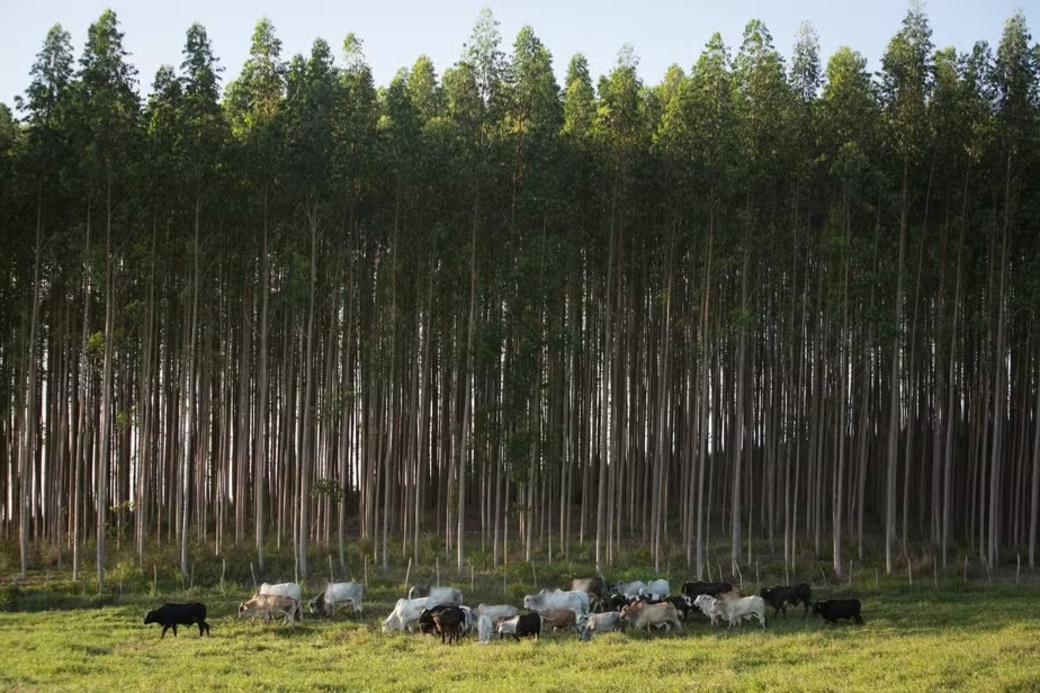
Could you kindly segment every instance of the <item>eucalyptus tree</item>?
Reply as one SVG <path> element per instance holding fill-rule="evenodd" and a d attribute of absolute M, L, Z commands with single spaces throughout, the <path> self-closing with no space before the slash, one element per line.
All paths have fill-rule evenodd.
<path fill-rule="evenodd" d="M 22 173 L 32 180 L 35 218 L 31 304 L 29 310 L 28 340 L 24 371 L 26 377 L 22 432 L 23 438 L 19 456 L 18 477 L 20 485 L 15 496 L 19 506 L 19 540 L 22 578 L 27 570 L 33 461 L 42 442 L 38 439 L 39 427 L 31 422 L 41 419 L 37 410 L 39 389 L 38 374 L 40 311 L 43 299 L 42 270 L 45 239 L 60 224 L 69 200 L 62 189 L 73 165 L 68 144 L 73 71 L 73 60 L 70 35 L 59 25 L 55 25 L 49 31 L 30 73 L 32 80 L 24 98 L 18 97 L 15 102 L 25 114 L 26 136 Z M 5 106 L 5 152 L 13 153 L 18 133 Z"/>
<path fill-rule="evenodd" d="M 840 189 L 840 203 L 836 206 L 841 225 L 839 246 L 843 254 L 841 276 L 842 326 L 840 337 L 838 378 L 840 383 L 838 422 L 840 426 L 837 447 L 838 463 L 832 501 L 833 567 L 836 575 L 842 575 L 842 559 L 844 483 L 843 476 L 846 454 L 846 434 L 848 401 L 853 394 L 848 392 L 851 344 L 855 341 L 865 344 L 865 351 L 858 359 L 861 363 L 859 402 L 856 412 L 860 418 L 858 431 L 855 435 L 858 447 L 858 473 L 852 485 L 856 490 L 859 538 L 862 547 L 863 510 L 867 465 L 866 457 L 869 423 L 868 405 L 871 379 L 867 370 L 871 361 L 869 353 L 873 340 L 869 333 L 855 340 L 849 332 L 850 277 L 854 247 L 867 247 L 856 242 L 852 235 L 857 210 L 867 195 L 868 169 L 871 165 L 870 156 L 876 147 L 875 134 L 879 118 L 876 90 L 866 67 L 866 58 L 844 45 L 828 60 L 820 110 L 823 156 L 831 179 L 837 181 Z"/>
<path fill-rule="evenodd" d="M 1025 181 L 1030 164 L 1035 164 L 1039 97 L 1040 54 L 1027 28 L 1024 15 L 1019 11 L 1006 21 L 998 48 L 992 77 L 996 93 L 997 144 L 1003 163 L 1003 198 L 1001 220 L 1002 240 L 999 249 L 999 286 L 996 291 L 996 337 L 992 356 L 993 370 L 993 430 L 991 447 L 987 530 L 985 535 L 986 559 L 991 566 L 998 560 L 1001 540 L 1001 526 L 1004 522 L 1006 495 L 1004 491 L 1006 461 L 1011 455 L 1011 446 L 1006 443 L 1006 420 L 1011 396 L 1005 371 L 1010 355 L 1006 347 L 1009 305 L 1008 278 L 1010 245 L 1019 217 L 1023 216 L 1022 194 L 1028 185 Z M 1033 546 L 1035 539 L 1036 491 L 1033 495 Z M 1034 455 L 1033 488 L 1037 487 L 1037 461 Z M 1028 232 L 1035 238 L 1035 229 Z"/>
<path fill-rule="evenodd" d="M 741 249 L 740 290 L 740 316 L 737 327 L 736 399 L 732 425 L 732 447 L 731 554 L 734 561 L 741 560 L 741 524 L 743 460 L 753 443 L 749 424 L 745 419 L 747 331 L 754 318 L 749 302 L 749 276 L 752 272 L 752 254 L 754 246 L 768 238 L 757 239 L 751 234 L 760 224 L 767 225 L 779 203 L 786 129 L 783 116 L 789 112 L 789 93 L 783 61 L 773 46 L 770 34 L 761 21 L 753 20 L 745 27 L 742 45 L 734 60 L 739 148 L 739 175 L 744 188 L 744 208 L 743 239 L 739 245 Z"/>
<path fill-rule="evenodd" d="M 252 37 L 250 53 L 238 78 L 227 85 L 224 97 L 224 105 L 240 157 L 240 174 L 254 194 L 253 202 L 258 203 L 261 225 L 257 248 L 260 281 L 258 314 L 255 321 L 259 340 L 256 398 L 257 404 L 253 421 L 253 486 L 255 539 L 259 572 L 264 574 L 264 551 L 266 520 L 265 498 L 268 479 L 268 454 L 271 435 L 267 432 L 270 391 L 270 301 L 272 276 L 271 261 L 272 202 L 277 190 L 281 140 L 277 118 L 282 108 L 285 92 L 287 67 L 281 57 L 282 42 L 275 34 L 275 26 L 265 17 L 257 23 Z M 236 526 L 236 538 L 242 534 L 240 528 Z"/>
<path fill-rule="evenodd" d="M 618 250 L 624 243 L 625 226 L 632 211 L 625 207 L 632 202 L 633 175 L 639 158 L 649 145 L 649 130 L 645 125 L 642 107 L 642 84 L 637 72 L 638 59 L 630 45 L 626 44 L 619 52 L 617 62 L 609 75 L 601 77 L 598 87 L 599 102 L 593 125 L 593 136 L 604 159 L 605 174 L 610 179 L 606 221 L 608 242 L 607 263 L 601 274 L 604 286 L 602 303 L 603 351 L 598 357 L 600 364 L 600 379 L 598 384 L 599 416 L 597 522 L 595 555 L 597 563 L 612 561 L 614 541 L 621 538 L 613 535 L 615 503 L 612 494 L 608 497 L 609 475 L 616 474 L 619 466 L 618 427 L 623 425 L 612 419 L 612 399 L 616 404 L 622 392 L 614 390 L 620 386 L 620 348 L 613 321 L 620 301 L 620 287 L 614 287 L 615 275 L 621 276 L 620 262 L 616 268 Z"/>
<path fill-rule="evenodd" d="M 694 507 L 693 516 L 686 520 L 696 528 L 686 534 L 695 540 L 686 544 L 687 561 L 694 549 L 697 575 L 703 576 L 709 532 L 704 520 L 710 520 L 710 490 L 707 486 L 707 470 L 713 453 L 708 440 L 717 440 L 718 436 L 709 436 L 708 416 L 714 405 L 711 401 L 710 368 L 712 349 L 709 335 L 716 252 L 716 234 L 719 218 L 726 210 L 725 200 L 735 174 L 734 163 L 736 158 L 734 80 L 731 72 L 729 54 L 720 34 L 715 33 L 709 40 L 679 92 L 665 113 L 663 137 L 676 158 L 684 162 L 682 186 L 691 190 L 691 213 L 697 226 L 705 228 L 706 238 L 700 244 L 703 248 L 703 265 L 698 314 L 699 319 L 697 347 L 690 349 L 690 370 L 696 372 L 695 381 L 693 438 L 695 473 L 690 474 L 688 495 Z"/>
<path fill-rule="evenodd" d="M 96 204 L 102 210 L 105 236 L 105 309 L 101 395 L 100 445 L 95 471 L 97 486 L 95 491 L 98 589 L 104 588 L 105 547 L 109 501 L 112 439 L 115 426 L 113 398 L 113 369 L 117 345 L 114 340 L 117 308 L 115 254 L 119 247 L 113 245 L 113 233 L 119 223 L 120 198 L 127 194 L 129 161 L 137 134 L 137 120 L 140 107 L 135 89 L 136 69 L 126 61 L 128 54 L 123 47 L 123 35 L 114 11 L 107 10 L 88 29 L 87 41 L 80 62 L 77 113 L 82 123 L 88 184 L 88 210 Z"/>
<path fill-rule="evenodd" d="M 883 69 L 881 86 L 888 140 L 899 166 L 899 217 L 897 277 L 891 331 L 889 362 L 890 372 L 887 432 L 884 517 L 886 572 L 891 573 L 893 566 L 892 550 L 896 531 L 896 498 L 902 401 L 901 373 L 904 312 L 905 256 L 912 204 L 911 189 L 914 172 L 911 167 L 925 146 L 926 104 L 931 84 L 931 28 L 920 4 L 914 2 L 903 21 L 903 27 L 890 42 L 882 60 Z"/>

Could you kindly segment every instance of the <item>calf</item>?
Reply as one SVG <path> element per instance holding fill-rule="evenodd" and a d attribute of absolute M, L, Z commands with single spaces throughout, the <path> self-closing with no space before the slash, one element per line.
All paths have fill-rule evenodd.
<path fill-rule="evenodd" d="M 553 630 L 577 628 L 576 613 L 570 609 L 544 609 L 539 612 L 543 620 L 543 627 Z"/>
<path fill-rule="evenodd" d="M 797 607 L 800 603 L 804 605 L 805 614 L 806 618 L 810 607 L 811 587 L 805 583 L 800 583 L 795 585 L 770 587 L 761 589 L 760 595 L 768 605 L 774 608 L 774 619 L 781 611 L 786 616 L 786 605 Z"/>
<path fill-rule="evenodd" d="M 716 626 L 721 615 L 719 607 L 719 600 L 707 594 L 700 594 L 694 600 L 694 607 L 709 618 L 712 626 Z"/>
<path fill-rule="evenodd" d="M 517 641 L 521 637 L 533 637 L 538 639 L 540 634 L 542 618 L 538 613 L 530 613 L 517 616 L 511 619 L 504 620 L 500 623 L 498 629 L 500 639 L 505 635 L 512 635 Z"/>
<path fill-rule="evenodd" d="M 159 608 L 148 612 L 144 620 L 144 624 L 158 623 L 162 625 L 161 640 L 165 635 L 168 629 L 172 628 L 174 635 L 177 636 L 177 625 L 187 625 L 198 624 L 200 638 L 204 633 L 209 636 L 210 628 L 205 620 L 207 608 L 203 603 L 188 603 L 184 604 L 172 603 L 166 603 Z"/>
<path fill-rule="evenodd" d="M 615 611 L 612 611 L 590 616 L 581 632 L 581 641 L 590 641 L 595 633 L 606 632 L 617 629 L 620 629 L 623 624 L 620 613 Z"/>
<path fill-rule="evenodd" d="M 864 622 L 861 616 L 861 602 L 857 599 L 832 599 L 824 601 L 817 601 L 812 607 L 813 613 L 821 615 L 826 621 L 836 624 L 839 619 L 851 619 L 859 624 L 863 624 Z"/>
<path fill-rule="evenodd" d="M 465 616 L 461 608 L 454 606 L 446 606 L 438 611 L 432 612 L 432 619 L 435 625 L 435 632 L 441 636 L 442 642 L 450 645 L 453 641 L 458 641 L 463 627 Z"/>

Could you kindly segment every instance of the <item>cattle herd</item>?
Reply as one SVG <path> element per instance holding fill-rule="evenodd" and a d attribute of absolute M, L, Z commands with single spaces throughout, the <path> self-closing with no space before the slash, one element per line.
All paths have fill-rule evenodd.
<path fill-rule="evenodd" d="M 438 636 L 448 645 L 475 631 L 480 643 L 489 643 L 493 637 L 504 638 L 539 637 L 543 631 L 574 631 L 586 642 L 598 634 L 627 627 L 643 630 L 658 628 L 682 630 L 684 624 L 696 619 L 717 625 L 724 620 L 731 628 L 755 619 L 764 630 L 767 620 L 766 607 L 774 609 L 771 618 L 787 614 L 787 607 L 803 607 L 805 618 L 812 612 L 831 624 L 845 618 L 863 624 L 859 599 L 834 599 L 812 602 L 811 588 L 807 583 L 763 588 L 758 595 L 746 595 L 726 582 L 686 582 L 678 595 L 671 595 L 667 580 L 620 582 L 609 589 L 601 577 L 574 579 L 568 589 L 542 590 L 524 597 L 523 610 L 508 604 L 465 606 L 461 590 L 451 587 L 413 587 L 405 598 L 399 599 L 383 623 L 383 631 L 419 632 Z M 302 617 L 303 592 L 297 583 L 262 584 L 255 595 L 238 606 L 238 617 L 248 615 L 268 621 L 277 617 L 293 627 Z M 339 608 L 349 606 L 352 614 L 363 614 L 363 586 L 357 582 L 328 583 L 324 591 L 308 602 L 310 613 L 333 617 Z M 209 633 L 204 603 L 176 604 L 170 603 L 148 613 L 144 622 L 162 624 L 161 639 L 169 628 L 177 636 L 177 625 L 198 625 L 200 637 Z"/>

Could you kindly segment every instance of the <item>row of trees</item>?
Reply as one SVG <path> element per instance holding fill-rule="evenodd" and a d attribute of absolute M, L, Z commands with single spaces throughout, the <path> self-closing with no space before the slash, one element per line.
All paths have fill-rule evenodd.
<path fill-rule="evenodd" d="M 221 91 L 221 69 L 202 25 L 189 28 L 180 69 L 161 67 L 143 103 L 115 14 L 107 10 L 91 28 L 78 64 L 60 25 L 49 31 L 16 112 L 0 107 L 0 402 L 0 530 L 20 543 L 23 575 L 37 546 L 70 547 L 77 575 L 83 547 L 95 543 L 102 586 L 107 542 L 177 543 L 187 572 L 189 544 L 254 544 L 261 572 L 269 543 L 292 544 L 305 578 L 309 545 L 344 546 L 352 535 L 372 540 L 376 560 L 418 552 L 423 536 L 438 535 L 462 568 L 468 547 L 489 550 L 496 565 L 515 551 L 564 554 L 590 542 L 597 562 L 610 563 L 622 541 L 640 541 L 657 561 L 677 545 L 700 576 L 710 541 L 727 537 L 732 561 L 749 562 L 757 546 L 775 547 L 789 566 L 805 540 L 841 574 L 848 554 L 883 553 L 890 572 L 911 542 L 933 552 L 943 566 L 968 549 L 990 564 L 1025 547 L 1034 565 L 1040 478 L 1040 170 L 1037 50 L 1021 13 L 1008 19 L 998 48 L 935 49 L 926 15 L 913 5 L 873 76 L 861 54 L 843 47 L 823 67 L 814 30 L 803 25 L 789 63 L 778 54 L 763 23 L 751 20 L 735 53 L 715 34 L 689 71 L 674 65 L 655 87 L 641 83 L 630 48 L 596 84 L 579 54 L 557 84 L 551 54 L 529 27 L 521 30 L 507 56 L 493 15 L 482 11 L 463 57 L 439 76 L 426 56 L 377 88 L 356 36 L 347 36 L 339 62 L 324 39 L 286 62 L 271 22 L 259 21 L 244 70 Z"/>

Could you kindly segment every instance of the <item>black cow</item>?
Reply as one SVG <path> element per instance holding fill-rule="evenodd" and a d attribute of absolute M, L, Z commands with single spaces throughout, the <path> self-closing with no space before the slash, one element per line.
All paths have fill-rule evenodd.
<path fill-rule="evenodd" d="M 454 606 L 445 606 L 441 609 L 424 611 L 424 614 L 429 612 L 434 623 L 436 633 L 441 635 L 442 643 L 446 643 L 450 645 L 453 641 L 458 641 L 462 631 L 465 620 L 465 616 L 461 608 Z M 420 616 L 420 624 L 422 620 L 422 616 Z"/>
<path fill-rule="evenodd" d="M 605 611 L 617 611 L 629 604 L 630 600 L 624 595 L 616 592 L 613 592 L 605 596 L 603 603 Z"/>
<path fill-rule="evenodd" d="M 677 595 L 671 597 L 666 600 L 674 605 L 678 612 L 680 617 L 683 621 L 687 620 L 688 614 L 691 612 L 698 612 L 699 610 L 693 605 L 693 599 L 685 595 Z"/>
<path fill-rule="evenodd" d="M 407 594 L 407 599 L 414 599 L 429 596 L 430 586 L 428 585 L 414 585 L 409 590 Z"/>
<path fill-rule="evenodd" d="M 437 605 L 430 609 L 424 609 L 420 614 L 418 623 L 420 630 L 423 634 L 434 634 L 438 633 L 435 619 L 435 615 L 440 613 L 449 607 L 446 605 Z"/>
<path fill-rule="evenodd" d="M 863 624 L 864 622 L 861 616 L 861 602 L 857 599 L 832 599 L 824 601 L 818 601 L 812 605 L 813 613 L 821 615 L 826 621 L 836 624 L 839 619 L 852 619 L 859 624 Z"/>
<path fill-rule="evenodd" d="M 807 617 L 811 602 L 811 587 L 805 583 L 800 583 L 795 585 L 771 587 L 762 589 L 760 595 L 768 605 L 774 607 L 774 619 L 780 611 L 786 616 L 786 605 L 796 607 L 800 603 L 804 605 L 805 615 Z"/>
<path fill-rule="evenodd" d="M 697 581 L 695 582 L 687 582 L 683 584 L 681 592 L 692 600 L 703 594 L 715 597 L 719 594 L 732 591 L 732 584 L 724 582 L 707 582 Z"/>
<path fill-rule="evenodd" d="M 512 635 L 517 641 L 522 637 L 532 637 L 539 638 L 542 624 L 542 618 L 540 614 L 536 613 L 529 613 L 520 615 L 504 621 L 499 624 L 499 637 L 506 635 Z"/>
<path fill-rule="evenodd" d="M 178 604 L 174 603 L 168 603 L 155 610 L 148 612 L 144 620 L 144 624 L 158 623 L 163 625 L 161 640 L 165 635 L 166 631 L 172 627 L 175 637 L 177 633 L 177 625 L 191 625 L 197 623 L 199 628 L 199 636 L 210 633 L 210 626 L 205 620 L 207 610 L 205 604 L 199 603 Z"/>

